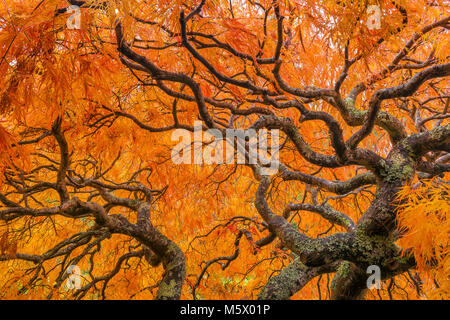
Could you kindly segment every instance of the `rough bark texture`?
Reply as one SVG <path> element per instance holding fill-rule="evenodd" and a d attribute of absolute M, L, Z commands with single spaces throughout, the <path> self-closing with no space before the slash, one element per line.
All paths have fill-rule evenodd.
<path fill-rule="evenodd" d="M 283 24 L 285 10 L 280 10 L 281 2 L 274 1 L 265 9 L 264 31 L 269 14 L 275 19 L 271 52 L 264 52 L 263 47 L 256 57 L 236 49 L 216 35 L 203 33 L 202 28 L 191 28 L 192 17 L 200 18 L 204 0 L 189 13 L 180 12 L 177 32 L 166 26 L 142 18 L 128 17 L 156 29 L 148 34 L 160 33 L 171 39 L 170 50 L 179 50 L 178 57 L 187 55 L 195 67 L 178 64 L 175 72 L 160 66 L 155 57 L 136 47 L 136 38 L 127 41 L 123 22 L 118 17 L 112 32 L 116 38 L 118 58 L 142 90 L 149 88 L 174 100 L 172 111 L 173 123 L 160 127 L 153 127 L 118 106 L 115 110 L 106 107 L 104 118 L 123 118 L 154 134 L 180 128 L 193 131 L 192 125 L 181 123 L 177 116 L 177 100 L 196 105 L 193 117 L 202 120 L 202 130 L 215 129 L 222 133 L 234 126 L 238 116 L 254 116 L 249 128 L 254 130 L 279 129 L 290 144 L 290 153 L 317 167 L 330 169 L 350 167 L 365 170 L 346 181 L 331 181 L 298 171 L 287 163 L 280 163 L 280 173 L 277 177 L 286 182 L 298 181 L 306 185 L 313 203 L 287 203 L 284 210 L 275 213 L 268 202 L 273 179 L 261 173 L 264 168 L 259 164 L 245 164 L 252 168 L 259 185 L 253 202 L 268 235 L 254 243 L 260 248 L 276 239 L 296 257 L 291 264 L 271 279 L 260 292 L 259 299 L 288 299 L 316 276 L 336 271 L 332 293 L 333 299 L 362 299 L 366 290 L 367 266 L 380 266 L 383 279 L 388 279 L 414 266 L 414 257 L 401 257 L 401 249 L 394 244 L 397 238 L 395 223 L 398 205 L 397 192 L 417 175 L 430 178 L 449 171 L 450 125 L 437 121 L 431 130 L 423 125 L 427 121 L 443 119 L 448 116 L 448 105 L 432 119 L 420 119 L 420 114 L 415 115 L 418 120 L 414 129 L 407 128 L 394 112 L 383 110 L 387 103 L 404 102 L 404 98 L 413 97 L 423 84 L 450 76 L 450 65 L 434 57 L 434 49 L 424 63 L 412 58 L 411 53 L 422 50 L 423 36 L 434 30 L 448 29 L 450 17 L 445 17 L 420 29 L 381 71 L 350 87 L 346 95 L 341 91 L 352 66 L 365 57 L 361 53 L 351 58 L 346 43 L 342 73 L 332 88 L 317 88 L 306 84 L 299 87 L 292 87 L 283 73 L 283 50 L 288 47 L 287 31 Z M 44 216 L 61 215 L 74 218 L 90 215 L 96 218 L 96 230 L 80 235 L 79 244 L 86 244 L 94 236 L 106 237 L 113 233 L 124 234 L 137 240 L 145 249 L 131 252 L 120 259 L 120 263 L 132 257 L 147 257 L 151 265 L 162 263 L 165 271 L 157 293 L 157 299 L 179 299 L 186 274 L 184 256 L 179 247 L 152 225 L 150 216 L 152 196 L 162 192 L 129 182 L 120 185 L 101 182 L 101 177 L 74 177 L 67 145 L 59 119 L 52 130 L 34 141 L 53 135 L 59 144 L 60 158 L 56 182 L 38 181 L 28 189 L 19 188 L 12 177 L 8 182 L 17 193 L 26 195 L 36 190 L 56 190 L 60 199 L 59 205 L 45 209 L 35 209 L 15 203 L 5 194 L 0 194 L 0 220 L 8 222 L 24 216 Z M 317 190 L 344 195 L 371 185 L 376 186 L 376 194 L 370 206 L 357 222 L 325 202 L 319 204 Z M 318 214 L 329 222 L 343 227 L 345 231 L 313 239 L 301 232 L 288 221 L 290 211 L 304 210 Z M 325 152 L 314 150 L 301 133 L 300 127 L 310 121 L 319 121 L 328 133 L 330 149 Z M 211 48 L 232 56 L 240 71 L 234 75 L 226 75 L 227 69 L 218 70 L 203 52 Z M 372 134 L 376 127 L 386 133 L 392 145 L 390 152 L 381 154 L 363 147 L 361 143 Z M 78 191 L 88 187 L 96 190 L 106 205 L 91 201 L 82 202 L 67 190 L 68 186 Z M 117 205 L 137 213 L 138 223 L 132 223 L 123 216 L 109 214 L 109 210 Z M 399 85 L 379 87 L 378 83 L 397 71 L 407 69 L 410 73 L 392 79 Z M 29 255 L 18 253 L 14 258 L 40 263 L 56 255 Z M 140 193 L 142 200 L 126 199 L 113 196 L 114 191 L 119 189 Z M 224 260 L 228 264 L 238 256 L 239 239 L 246 232 L 241 230 L 235 242 L 236 251 L 232 256 L 217 258 L 210 263 Z M 90 11 L 108 7 L 107 1 L 99 7 L 87 5 L 84 1 L 68 1 Z M 395 32 L 400 32 L 408 22 L 407 10 L 395 4 L 403 19 L 402 26 Z M 339 118 L 330 113 L 316 110 L 321 103 L 339 113 Z M 110 274 L 89 284 L 110 279 L 121 268 L 120 264 Z M 295 111 L 296 117 L 288 117 L 282 111 L 288 109 Z M 77 297 L 82 297 L 90 287 L 78 290 Z M 261 71 L 260 65 L 270 65 L 266 75 Z M 203 85 L 210 86 L 211 93 L 204 95 Z M 386 40 L 382 38 L 375 42 L 377 47 Z M 261 11 L 262 4 L 258 3 L 255 12 Z M 437 94 L 442 101 L 450 98 Z M 236 97 L 234 88 L 243 97 Z M 11 256 L 0 256 L 4 260 Z M 56 14 L 66 12 L 61 9 Z"/>

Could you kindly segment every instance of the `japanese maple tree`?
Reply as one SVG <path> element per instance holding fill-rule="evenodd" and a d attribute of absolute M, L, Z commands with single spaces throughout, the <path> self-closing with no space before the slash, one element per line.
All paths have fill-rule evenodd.
<path fill-rule="evenodd" d="M 450 291 L 449 223 L 450 205 L 448 181 L 450 168 L 449 11 L 445 0 L 388 1 L 234 0 L 4 0 L 0 5 L 0 299 L 318 299 L 448 299 Z M 176 143 L 171 134 L 179 128 L 193 133 L 199 120 L 203 131 L 212 130 L 224 134 L 231 129 L 280 131 L 278 171 L 263 175 L 264 163 L 175 164 L 170 157 Z M 374 266 L 380 270 L 381 287 L 368 290 L 369 268 Z M 71 285 L 73 265 L 79 269 L 78 286 Z"/>

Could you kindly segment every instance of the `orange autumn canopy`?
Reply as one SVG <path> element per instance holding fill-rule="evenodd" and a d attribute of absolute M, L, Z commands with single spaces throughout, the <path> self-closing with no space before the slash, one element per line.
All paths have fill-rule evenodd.
<path fill-rule="evenodd" d="M 448 242 L 450 147 L 449 37 L 450 17 L 445 1 L 332 1 L 110 0 L 4 0 L 0 6 L 0 299 L 339 299 L 447 299 L 450 293 Z M 172 135 L 179 129 L 193 135 L 197 121 L 202 131 L 246 130 L 280 132 L 277 173 L 262 175 L 262 163 L 176 164 L 171 154 L 178 142 Z M 381 271 L 378 290 L 368 288 L 368 267 Z M 201 140 L 200 148 L 207 148 L 211 140 Z"/>

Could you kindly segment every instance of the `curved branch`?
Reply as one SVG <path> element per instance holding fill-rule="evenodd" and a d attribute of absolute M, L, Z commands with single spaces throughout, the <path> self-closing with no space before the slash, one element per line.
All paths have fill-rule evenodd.
<path fill-rule="evenodd" d="M 450 63 L 447 64 L 435 65 L 416 74 L 407 82 L 398 86 L 389 88 L 381 89 L 374 93 L 371 98 L 369 104 L 369 111 L 365 122 L 361 129 L 357 131 L 354 135 L 348 139 L 347 143 L 349 147 L 354 149 L 363 139 L 369 135 L 375 125 L 375 121 L 383 100 L 401 97 L 406 97 L 412 94 L 426 81 L 433 78 L 449 76 L 450 74 Z"/>

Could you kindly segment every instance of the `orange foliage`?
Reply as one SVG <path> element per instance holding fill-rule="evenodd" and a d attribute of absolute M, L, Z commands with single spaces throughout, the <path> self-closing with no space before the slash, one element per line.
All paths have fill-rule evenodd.
<path fill-rule="evenodd" d="M 68 13 L 54 14 L 69 4 L 62 0 L 4 0 L 0 7 L 0 195 L 11 191 L 4 181 L 3 171 L 25 172 L 40 166 L 51 166 L 60 160 L 58 143 L 50 137 L 16 147 L 17 142 L 35 139 L 50 129 L 59 116 L 63 119 L 62 129 L 68 141 L 70 157 L 75 169 L 88 176 L 112 166 L 105 177 L 118 183 L 126 181 L 133 172 L 147 168 L 134 179 L 152 188 L 165 190 L 152 205 L 151 222 L 184 251 L 186 262 L 186 280 L 181 293 L 181 299 L 255 299 L 268 279 L 292 262 L 292 254 L 278 240 L 260 249 L 254 243 L 269 233 L 253 204 L 258 184 L 250 167 L 229 165 L 174 165 L 169 156 L 174 143 L 170 131 L 155 133 L 138 126 L 131 118 L 119 116 L 118 112 L 131 114 L 142 124 L 159 129 L 173 124 L 173 109 L 177 110 L 177 123 L 191 125 L 200 117 L 196 102 L 170 96 L 168 89 L 191 96 L 191 90 L 184 84 L 165 81 L 166 91 L 147 72 L 127 66 L 121 61 L 114 27 L 121 20 L 125 40 L 131 48 L 162 69 L 191 76 L 197 81 L 204 97 L 223 102 L 232 101 L 238 110 L 263 105 L 251 91 L 237 86 L 225 86 L 181 45 L 180 10 L 189 12 L 199 4 L 199 0 L 109 1 L 107 8 L 95 9 L 105 1 L 87 0 L 81 10 L 81 29 L 72 31 L 66 27 Z M 290 86 L 297 88 L 332 88 L 342 72 L 345 49 L 350 57 L 362 56 L 354 64 L 340 90 L 347 93 L 359 83 L 369 83 L 369 88 L 354 101 L 354 114 L 366 110 L 369 97 L 376 90 L 401 84 L 421 70 L 401 68 L 377 77 L 416 32 L 448 15 L 443 0 L 430 7 L 427 0 L 395 1 L 408 11 L 408 24 L 402 27 L 402 14 L 391 1 L 286 1 L 277 1 L 284 20 L 281 75 Z M 271 64 L 258 63 L 257 59 L 270 58 L 277 48 L 277 22 L 271 0 L 253 1 L 207 0 L 201 12 L 188 22 L 189 40 L 218 72 L 272 90 L 279 90 Z M 418 265 L 415 275 L 422 280 L 422 292 L 418 293 L 410 274 L 404 273 L 395 277 L 395 284 L 385 281 L 381 290 L 368 292 L 367 299 L 448 299 L 450 290 L 449 221 L 450 206 L 448 174 L 439 180 L 423 181 L 419 188 L 404 187 L 399 194 L 402 202 L 397 219 L 405 233 L 398 243 L 402 248 L 412 248 Z M 0 220 L 0 255 L 43 254 L 64 240 L 93 227 L 94 217 L 72 219 L 65 216 L 45 217 L 24 216 L 9 223 Z M 78 247 L 64 261 L 63 255 L 43 262 L 39 270 L 33 262 L 16 259 L 0 259 L 0 299 L 71 299 L 71 292 L 66 287 L 53 287 L 67 263 L 83 253 L 86 247 Z M 102 285 L 86 294 L 85 299 L 153 299 L 164 271 L 162 266 L 152 267 L 143 259 L 128 259 L 102 292 Z M 409 136 L 418 132 L 414 117 L 417 113 L 423 119 L 448 111 L 448 78 L 420 87 L 413 97 L 385 101 L 381 109 L 399 119 Z M 76 263 L 82 271 L 83 284 L 112 271 L 119 257 L 140 245 L 137 240 L 122 234 L 113 234 Z M 263 106 L 278 116 L 291 118 L 312 150 L 328 155 L 334 154 L 327 128 L 321 120 L 302 122 L 296 108 L 277 109 L 270 105 Z M 289 141 L 279 158 L 290 167 L 332 181 L 344 181 L 368 170 L 356 165 L 334 168 L 322 168 L 307 161 L 294 152 L 295 146 Z M 340 197 L 324 189 L 318 193 L 319 203 L 324 201 L 357 222 L 375 198 L 376 186 L 366 186 L 356 192 Z M 411 49 L 410 59 L 400 62 L 406 65 L 426 61 L 431 50 L 435 60 L 448 64 L 449 44 L 448 31 L 434 29 L 421 38 L 421 44 Z M 268 202 L 274 212 L 281 213 L 290 201 L 311 203 L 310 187 L 299 181 L 286 182 L 275 176 Z M 298 230 L 312 238 L 319 238 L 346 230 L 311 212 L 297 211 L 288 220 Z M 330 299 L 330 286 L 334 273 L 327 273 L 310 281 L 293 299 Z M 377 126 L 360 145 L 386 158 L 393 146 L 387 131 Z M 258 113 L 231 118 L 232 110 L 206 105 L 217 123 L 247 127 L 259 119 Z M 59 205 L 58 192 L 50 188 L 27 199 L 14 193 L 11 200 L 39 208 Z M 345 124 L 342 114 L 324 100 L 313 100 L 309 108 L 331 114 L 344 128 L 343 134 L 347 139 L 360 128 Z M 367 3 L 381 5 L 384 13 L 381 30 L 369 30 L 365 22 Z M 209 260 L 234 254 L 236 237 L 243 228 L 252 236 L 242 236 L 239 243 L 239 256 L 226 267 L 214 262 L 198 282 L 198 277 Z M 30 181 L 56 181 L 58 173 L 51 169 L 35 172 Z M 128 209 L 114 208 L 110 214 L 122 214 L 134 224 L 137 216 Z M 421 130 L 431 130 L 436 121 L 448 126 L 448 116 L 423 123 Z M 225 44 L 251 57 L 246 60 L 222 48 Z M 121 190 L 115 196 L 131 197 L 130 192 Z M 86 202 L 90 194 L 79 193 L 78 198 Z M 82 167 L 87 159 L 96 165 Z M 440 99 L 424 100 L 437 95 L 446 96 Z M 213 39 L 195 33 L 214 35 Z M 285 97 L 293 98 L 293 94 L 285 92 Z M 430 269 L 430 260 L 436 265 Z"/>

